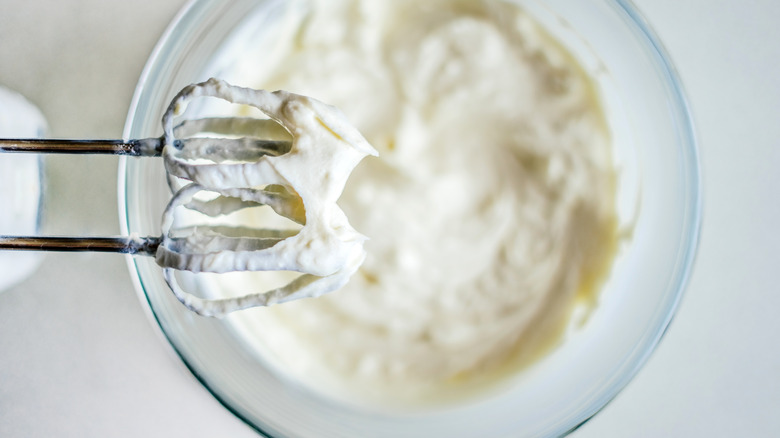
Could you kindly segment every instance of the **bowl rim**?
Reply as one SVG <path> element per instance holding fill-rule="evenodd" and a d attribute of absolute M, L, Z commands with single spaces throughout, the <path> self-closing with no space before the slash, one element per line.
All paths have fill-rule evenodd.
<path fill-rule="evenodd" d="M 671 284 L 677 284 L 676 289 L 665 303 L 664 317 L 659 323 L 654 334 L 646 344 L 635 350 L 642 354 L 636 354 L 627 371 L 617 383 L 612 386 L 610 393 L 606 395 L 601 407 L 595 410 L 586 418 L 568 431 L 565 435 L 569 434 L 583 426 L 609 405 L 616 397 L 635 377 L 656 350 L 659 343 L 669 330 L 689 283 L 697 256 L 701 235 L 703 204 L 701 162 L 698 137 L 692 112 L 683 83 L 667 49 L 646 18 L 631 0 L 611 0 L 638 31 L 638 38 L 648 49 L 666 84 L 671 87 L 670 111 L 675 111 L 674 120 L 678 123 L 677 132 L 680 138 L 679 143 L 685 147 L 680 150 L 686 163 L 687 178 L 686 182 L 689 188 L 684 197 L 686 206 L 683 222 L 685 226 L 682 231 L 685 243 L 679 246 L 684 250 L 670 280 Z"/>

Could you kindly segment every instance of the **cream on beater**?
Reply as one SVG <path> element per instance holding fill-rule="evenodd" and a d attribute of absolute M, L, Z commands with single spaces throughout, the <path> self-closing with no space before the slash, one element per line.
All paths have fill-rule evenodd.
<path fill-rule="evenodd" d="M 308 97 L 282 91 L 272 92 L 236 87 L 219 80 L 212 80 L 184 88 L 174 100 L 164 116 L 165 142 L 163 157 L 168 174 L 187 182 L 177 189 L 163 216 L 163 240 L 156 253 L 157 263 L 165 268 L 165 276 L 175 294 L 186 306 L 200 314 L 216 316 L 248 307 L 269 305 L 306 297 L 315 297 L 342 287 L 365 259 L 364 236 L 351 227 L 346 216 L 336 203 L 352 170 L 366 155 L 377 155 L 372 147 L 338 109 Z M 257 144 L 244 140 L 228 145 L 225 139 L 202 138 L 185 143 L 176 139 L 173 118 L 184 110 L 189 100 L 201 96 L 210 96 L 257 108 L 269 117 L 259 135 L 291 138 L 291 144 L 280 150 L 258 148 Z M 277 289 L 257 291 L 257 286 L 237 298 L 206 300 L 184 292 L 174 274 L 175 270 L 218 273 L 237 271 L 292 271 L 304 274 Z M 245 209 L 269 205 L 276 214 L 300 225 L 300 230 L 263 229 L 263 222 L 244 227 L 213 223 L 213 219 Z M 191 223 L 192 216 L 206 216 L 206 221 Z"/>

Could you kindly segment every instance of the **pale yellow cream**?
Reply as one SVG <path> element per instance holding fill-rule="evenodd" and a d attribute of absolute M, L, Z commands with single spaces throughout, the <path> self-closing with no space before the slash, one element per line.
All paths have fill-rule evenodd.
<path fill-rule="evenodd" d="M 267 361 L 285 376 L 327 396 L 358 401 L 407 402 L 434 400 L 468 394 L 522 368 L 559 341 L 575 306 L 591 306 L 613 259 L 617 240 L 612 154 L 609 135 L 593 83 L 571 55 L 519 7 L 504 1 L 428 0 L 323 0 L 297 2 L 278 35 L 280 45 L 260 59 L 247 59 L 235 68 L 248 84 L 264 88 L 292 90 L 337 105 L 380 152 L 356 168 L 339 203 L 355 227 L 368 236 L 366 261 L 346 287 L 327 296 L 233 315 L 230 319 Z M 207 285 L 215 295 L 231 295 L 254 284 L 274 285 L 287 280 L 280 276 L 222 278 Z M 261 219 L 248 215 L 243 219 L 250 223 Z"/>

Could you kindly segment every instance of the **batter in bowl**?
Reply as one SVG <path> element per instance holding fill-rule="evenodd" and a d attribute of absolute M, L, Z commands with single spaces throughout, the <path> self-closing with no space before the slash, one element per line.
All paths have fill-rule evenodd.
<path fill-rule="evenodd" d="M 320 0 L 301 2 L 286 19 L 276 50 L 236 67 L 244 85 L 268 89 L 285 89 L 337 105 L 380 154 L 366 159 L 353 173 L 339 202 L 354 227 L 367 236 L 365 262 L 345 287 L 326 296 L 231 315 L 231 322 L 272 366 L 289 379 L 330 397 L 361 402 L 403 403 L 435 401 L 473 393 L 505 380 L 561 341 L 575 309 L 591 309 L 615 256 L 618 238 L 615 204 L 615 173 L 608 129 L 594 84 L 574 58 L 518 6 L 504 1 L 415 0 Z M 255 285 L 287 282 L 282 273 L 224 278 L 208 282 L 208 289 L 217 296 L 229 296 Z M 253 223 L 263 218 L 247 215 L 242 219 Z"/>

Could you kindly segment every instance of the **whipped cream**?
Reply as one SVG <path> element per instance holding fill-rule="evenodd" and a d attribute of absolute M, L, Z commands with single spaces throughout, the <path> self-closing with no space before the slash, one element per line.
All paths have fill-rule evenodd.
<path fill-rule="evenodd" d="M 364 236 L 351 227 L 346 216 L 336 203 L 352 170 L 366 155 L 376 155 L 376 151 L 348 121 L 338 109 L 308 97 L 282 91 L 271 92 L 231 86 L 223 81 L 212 79 L 185 88 L 174 99 L 163 119 L 165 134 L 163 157 L 168 175 L 187 182 L 177 190 L 164 213 L 162 225 L 163 239 L 156 253 L 157 263 L 165 268 L 165 277 L 175 294 L 188 308 L 202 315 L 217 316 L 248 307 L 263 306 L 325 294 L 342 287 L 365 259 Z M 221 138 L 178 138 L 173 119 L 185 110 L 190 100 L 201 96 L 215 97 L 234 103 L 255 107 L 271 118 L 252 125 L 242 119 L 200 119 L 186 122 L 196 125 L 195 130 L 207 129 L 207 125 L 222 124 L 219 130 L 235 134 L 249 126 L 259 127 L 253 134 L 265 138 L 286 137 L 291 140 L 259 144 L 243 137 L 233 141 Z M 209 300 L 184 292 L 174 274 L 177 269 L 193 272 L 225 273 L 235 271 L 291 271 L 305 274 L 273 290 L 250 288 L 238 298 Z M 267 222 L 253 223 L 250 227 L 215 224 L 209 219 L 267 205 L 278 215 L 300 225 L 298 229 L 261 229 Z M 199 223 L 191 223 L 198 214 L 207 219 Z"/>
<path fill-rule="evenodd" d="M 0 205 L 0 235 L 19 236 L 29 236 L 37 234 L 39 223 L 39 209 L 41 201 L 41 157 L 22 154 L 0 154 Z M 47 124 L 41 112 L 22 96 L 4 87 L 0 87 L 0 138 L 24 138 L 43 137 Z M 36 269 L 43 257 L 41 253 L 25 252 L 5 252 L 0 252 L 0 290 L 5 289 L 25 279 Z"/>
<path fill-rule="evenodd" d="M 561 341 L 574 309 L 591 309 L 614 257 L 618 240 L 615 200 L 615 173 L 608 130 L 595 86 L 573 56 L 517 5 L 505 1 L 413 0 L 313 0 L 296 2 L 274 32 L 279 45 L 262 48 L 255 57 L 245 54 L 231 73 L 234 81 L 267 88 L 293 90 L 337 105 L 380 153 L 356 169 L 339 203 L 356 227 L 369 236 L 366 261 L 344 288 L 323 297 L 232 315 L 231 320 L 263 357 L 283 375 L 331 398 L 388 403 L 436 400 L 473 393 L 514 374 Z M 283 284 L 287 277 L 270 275 L 214 279 L 201 283 L 211 294 L 228 296 L 257 284 Z M 246 213 L 241 222 L 250 225 L 260 218 Z"/>

